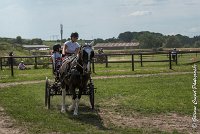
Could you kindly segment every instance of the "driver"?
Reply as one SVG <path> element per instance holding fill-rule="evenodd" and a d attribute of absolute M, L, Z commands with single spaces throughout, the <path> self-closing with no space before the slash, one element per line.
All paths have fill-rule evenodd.
<path fill-rule="evenodd" d="M 70 68 L 70 66 L 73 66 L 73 63 L 69 63 L 74 59 L 74 56 L 71 55 L 75 55 L 77 57 L 79 56 L 80 46 L 77 42 L 79 35 L 77 32 L 75 32 L 71 34 L 71 40 L 64 43 L 62 51 L 62 56 L 64 57 L 62 67 L 61 65 L 60 71 L 61 75 L 64 74 L 66 68 L 67 68 L 67 72 L 69 72 Z"/>
<path fill-rule="evenodd" d="M 75 32 L 71 34 L 71 40 L 64 43 L 63 49 L 62 52 L 63 56 L 67 56 L 67 57 L 72 55 L 75 54 L 75 56 L 78 56 L 80 50 L 80 46 L 77 42 L 79 36 L 77 32 Z"/>

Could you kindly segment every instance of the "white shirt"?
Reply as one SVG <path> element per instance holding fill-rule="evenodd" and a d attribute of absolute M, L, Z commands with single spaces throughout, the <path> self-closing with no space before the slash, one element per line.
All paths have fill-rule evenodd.
<path fill-rule="evenodd" d="M 68 42 L 66 42 L 63 44 L 67 46 L 67 51 L 65 52 L 70 53 L 75 53 L 75 50 L 81 46 L 76 42 L 66 41 Z"/>

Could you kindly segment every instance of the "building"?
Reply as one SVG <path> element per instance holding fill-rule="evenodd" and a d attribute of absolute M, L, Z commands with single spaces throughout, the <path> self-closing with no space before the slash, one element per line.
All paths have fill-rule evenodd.
<path fill-rule="evenodd" d="M 97 43 L 94 47 L 95 50 L 97 50 L 101 48 L 103 48 L 105 50 L 117 50 L 132 49 L 138 49 L 139 47 L 139 43 L 137 42 L 133 42 L 135 43 L 132 42 L 130 43 Z"/>
<path fill-rule="evenodd" d="M 31 50 L 46 50 L 50 49 L 50 47 L 45 45 L 23 45 L 23 48 L 30 51 Z"/>

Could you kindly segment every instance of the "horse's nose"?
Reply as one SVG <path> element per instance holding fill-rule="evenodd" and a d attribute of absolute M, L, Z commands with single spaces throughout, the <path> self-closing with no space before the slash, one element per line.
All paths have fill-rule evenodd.
<path fill-rule="evenodd" d="M 90 72 L 90 60 L 87 65 L 87 71 Z"/>

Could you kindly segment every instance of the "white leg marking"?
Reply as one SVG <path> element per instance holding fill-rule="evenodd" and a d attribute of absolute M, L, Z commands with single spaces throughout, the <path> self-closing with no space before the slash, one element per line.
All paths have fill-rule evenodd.
<path fill-rule="evenodd" d="M 66 92 L 65 88 L 63 89 L 62 90 L 62 103 L 61 112 L 64 113 L 66 112 L 65 107 L 65 100 Z"/>
<path fill-rule="evenodd" d="M 76 106 L 75 104 L 74 114 L 72 115 L 76 115 L 74 116 L 78 115 L 78 111 L 79 101 L 81 100 L 77 99 L 76 100 Z"/>
<path fill-rule="evenodd" d="M 74 110 L 75 106 L 75 102 L 76 103 L 74 99 L 72 99 L 72 104 L 68 107 L 68 111 L 70 111 Z"/>

